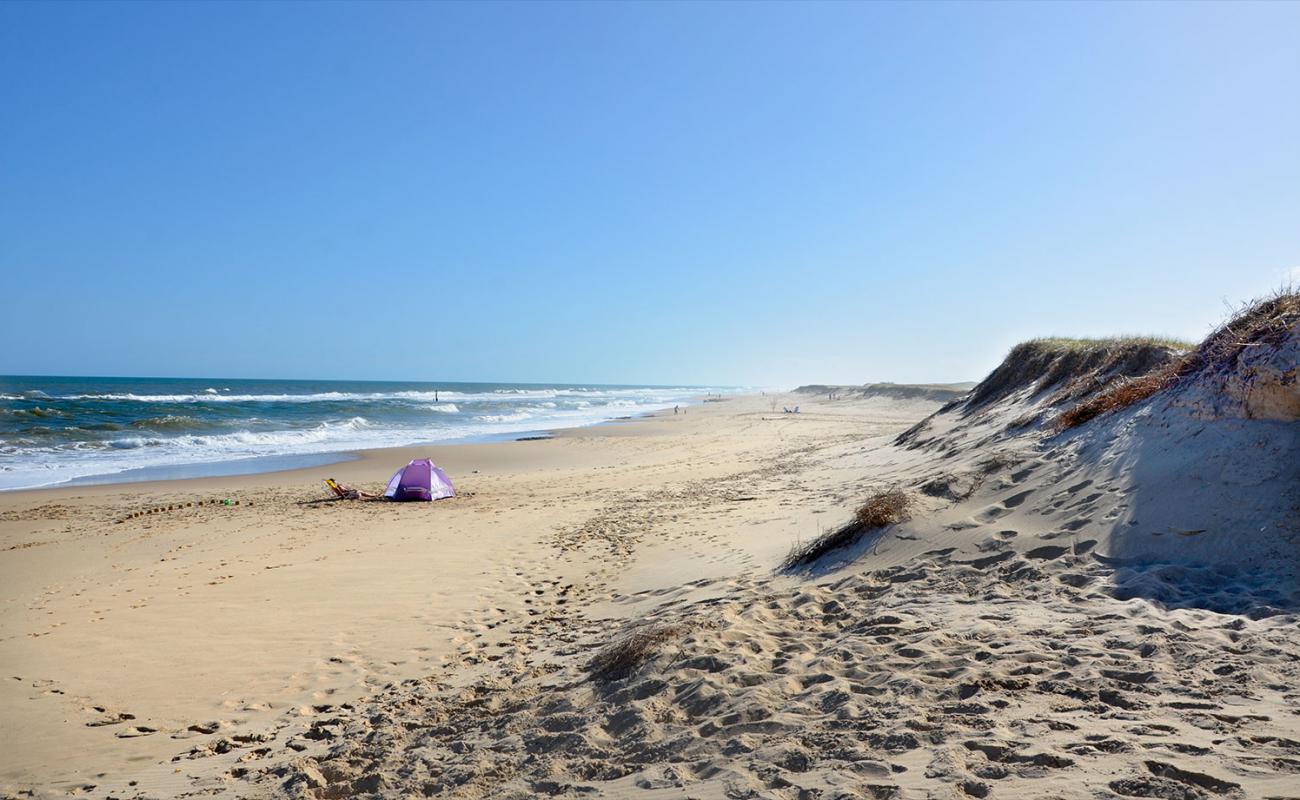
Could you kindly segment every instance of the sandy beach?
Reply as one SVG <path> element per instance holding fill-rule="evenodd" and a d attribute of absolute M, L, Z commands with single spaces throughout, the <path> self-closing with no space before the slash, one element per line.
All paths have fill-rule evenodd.
<path fill-rule="evenodd" d="M 936 797 L 1292 797 L 1300 769 L 1296 439 L 1290 384 L 1201 380 L 1071 433 L 1046 424 L 1075 395 L 1079 378 L 1154 370 L 1172 357 L 1165 347 L 1013 355 L 978 387 L 816 387 L 798 395 L 742 396 L 529 441 L 366 452 L 335 466 L 250 476 L 0 494 L 4 740 L 0 776 L 5 796 L 343 796 Z M 394 466 L 426 453 L 448 470 L 461 494 L 430 505 L 324 501 L 324 476 L 376 490 Z M 808 556 L 827 533 L 852 531 L 852 509 L 884 488 L 904 499 L 907 512 Z M 1291 343 L 1255 358 L 1256 379 L 1294 355 Z"/>
<path fill-rule="evenodd" d="M 692 407 L 687 413 L 562 432 L 552 440 L 362 452 L 355 461 L 301 471 L 225 478 L 13 492 L 0 495 L 3 683 L 3 787 L 8 793 L 35 786 L 58 793 L 90 785 L 121 791 L 134 772 L 219 739 L 255 736 L 316 714 L 315 708 L 357 701 L 390 682 L 492 662 L 491 648 L 519 633 L 511 630 L 559 604 L 740 574 L 768 572 L 794 539 L 814 535 L 823 516 L 836 510 L 834 487 L 793 487 L 762 497 L 735 475 L 762 471 L 803 448 L 830 440 L 895 433 L 920 418 L 925 407 L 887 404 L 876 410 L 843 405 L 797 416 L 771 413 L 771 398 L 747 397 Z M 452 474 L 461 496 L 434 504 L 322 503 L 325 476 L 377 490 L 396 464 L 428 453 Z M 623 525 L 626 512 L 648 528 L 641 543 L 603 529 Z M 123 521 L 126 515 L 153 508 L 172 508 Z"/>

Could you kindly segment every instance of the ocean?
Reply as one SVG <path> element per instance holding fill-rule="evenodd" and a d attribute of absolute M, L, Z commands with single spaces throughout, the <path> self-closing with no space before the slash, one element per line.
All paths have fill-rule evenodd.
<path fill-rule="evenodd" d="M 0 490 L 78 483 L 98 483 L 248 473 L 335 462 L 344 451 L 445 442 L 493 440 L 556 428 L 583 426 L 672 407 L 704 394 L 734 391 L 724 387 L 689 387 L 334 381 L 37 377 L 0 377 Z"/>

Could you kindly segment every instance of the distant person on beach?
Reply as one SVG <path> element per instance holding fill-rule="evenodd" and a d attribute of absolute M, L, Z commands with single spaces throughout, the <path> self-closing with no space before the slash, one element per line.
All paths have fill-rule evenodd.
<path fill-rule="evenodd" d="M 676 415 L 679 413 L 680 407 L 679 405 L 675 405 L 674 408 L 674 414 Z"/>

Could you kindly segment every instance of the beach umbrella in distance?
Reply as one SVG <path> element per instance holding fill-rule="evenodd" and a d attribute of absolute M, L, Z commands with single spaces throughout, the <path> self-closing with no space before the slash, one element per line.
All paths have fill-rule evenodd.
<path fill-rule="evenodd" d="M 436 466 L 428 459 L 414 459 L 395 473 L 390 480 L 384 493 L 385 498 L 395 501 L 429 501 L 455 496 L 455 491 L 450 480 L 443 470 Z"/>

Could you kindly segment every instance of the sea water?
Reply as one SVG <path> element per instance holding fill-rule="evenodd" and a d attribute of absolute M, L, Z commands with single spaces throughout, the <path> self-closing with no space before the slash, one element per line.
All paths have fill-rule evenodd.
<path fill-rule="evenodd" d="M 345 451 L 442 442 L 487 440 L 558 428 L 582 426 L 672 407 L 704 394 L 730 391 L 721 387 L 604 386 L 600 385 L 119 378 L 0 377 L 0 490 L 78 483 L 246 473 L 337 461 Z"/>

